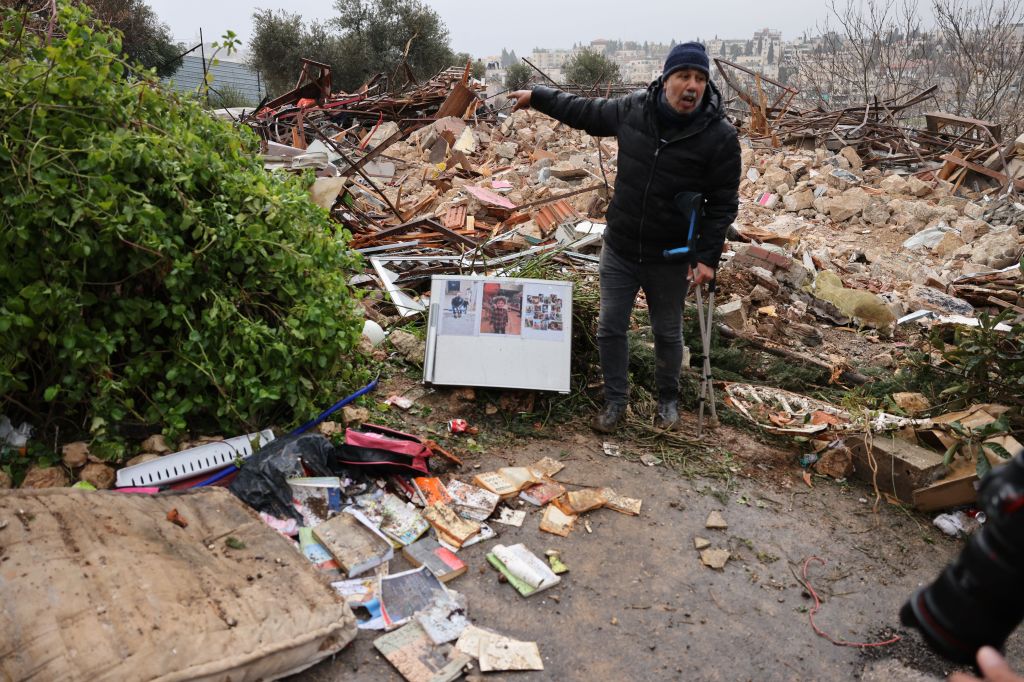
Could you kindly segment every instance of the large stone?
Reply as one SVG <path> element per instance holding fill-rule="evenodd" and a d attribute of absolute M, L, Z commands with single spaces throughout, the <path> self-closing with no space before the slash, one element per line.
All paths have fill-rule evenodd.
<path fill-rule="evenodd" d="M 90 483 L 98 489 L 108 489 L 112 488 L 115 480 L 115 472 L 110 466 L 99 463 L 90 463 L 84 467 L 80 473 L 80 480 Z"/>
<path fill-rule="evenodd" d="M 787 194 L 783 198 L 783 203 L 785 210 L 792 212 L 796 212 L 812 208 L 815 199 L 813 191 L 808 188 L 801 190 L 795 190 Z"/>
<path fill-rule="evenodd" d="M 825 205 L 828 214 L 834 222 L 843 222 L 851 219 L 859 215 L 867 204 L 862 197 L 843 194 L 838 196 L 827 199 Z"/>
<path fill-rule="evenodd" d="M 68 484 L 68 479 L 63 469 L 56 467 L 42 467 L 32 466 L 28 471 L 21 485 L 22 488 L 45 488 L 66 487 Z"/>
<path fill-rule="evenodd" d="M 745 328 L 746 322 L 746 315 L 743 301 L 739 299 L 717 306 L 716 311 L 717 317 L 726 325 L 737 331 L 741 331 Z"/>
<path fill-rule="evenodd" d="M 927 398 L 923 394 L 915 392 L 897 392 L 892 394 L 893 400 L 900 409 L 910 415 L 922 413 L 930 409 L 931 405 Z"/>
<path fill-rule="evenodd" d="M 961 237 L 954 229 L 944 233 L 939 241 L 932 249 L 933 253 L 942 258 L 947 258 L 965 244 L 964 240 Z"/>
<path fill-rule="evenodd" d="M 1004 268 L 1017 263 L 1021 253 L 1021 241 L 1016 229 L 1011 228 L 1003 231 L 990 233 L 977 240 L 974 244 L 970 261 L 996 269 Z"/>
<path fill-rule="evenodd" d="M 414 335 L 402 329 L 396 329 L 391 332 L 388 337 L 392 345 L 406 361 L 417 365 L 422 363 L 425 355 L 425 342 L 420 340 Z"/>
<path fill-rule="evenodd" d="M 912 285 L 906 295 L 907 305 L 910 310 L 926 309 L 945 314 L 951 314 L 969 316 L 974 316 L 974 307 L 966 301 L 949 295 L 930 287 L 922 285 Z"/>
<path fill-rule="evenodd" d="M 351 405 L 343 407 L 342 412 L 343 421 L 347 425 L 352 425 L 364 423 L 370 420 L 371 416 L 369 409 L 358 406 Z"/>
<path fill-rule="evenodd" d="M 861 158 L 854 148 L 850 146 L 845 146 L 838 153 L 849 162 L 851 169 L 858 171 L 862 169 L 864 164 Z"/>
<path fill-rule="evenodd" d="M 785 170 L 777 167 L 770 167 L 762 174 L 762 181 L 766 187 L 773 189 L 783 184 L 791 186 L 795 184 L 792 174 Z"/>
<path fill-rule="evenodd" d="M 890 194 L 903 194 L 908 192 L 907 182 L 902 176 L 895 174 L 891 174 L 880 180 L 879 187 Z"/>
<path fill-rule="evenodd" d="M 62 461 L 65 466 L 69 468 L 74 469 L 84 466 L 88 461 L 89 455 L 89 448 L 87 443 L 83 441 L 79 441 L 66 444 L 62 447 Z"/>
<path fill-rule="evenodd" d="M 752 302 L 758 304 L 762 304 L 772 299 L 772 292 L 768 289 L 760 284 L 756 284 L 750 292 L 747 297 Z"/>
<path fill-rule="evenodd" d="M 778 293 L 780 289 L 779 283 L 773 274 L 773 270 L 758 266 L 751 266 L 747 268 L 747 274 L 756 282 L 755 286 L 761 286 L 773 293 Z"/>
<path fill-rule="evenodd" d="M 739 154 L 739 161 L 743 164 L 743 168 L 751 168 L 756 162 L 752 148 L 748 146 L 741 147 Z"/>
<path fill-rule="evenodd" d="M 960 231 L 961 237 L 966 244 L 971 244 L 991 231 L 991 226 L 983 220 L 964 217 L 954 222 L 954 227 Z"/>
<path fill-rule="evenodd" d="M 860 184 L 860 178 L 848 170 L 842 169 L 832 169 L 825 178 L 828 185 L 841 190 L 845 190 Z"/>
<path fill-rule="evenodd" d="M 813 465 L 816 473 L 836 479 L 842 479 L 851 475 L 854 469 L 852 452 L 846 445 L 840 442 L 826 449 L 821 455 L 818 461 Z"/>
<path fill-rule="evenodd" d="M 168 445 L 165 438 L 162 434 L 155 434 L 146 439 L 141 445 L 141 451 L 149 453 L 154 453 L 160 455 L 170 453 L 171 449 Z"/>
<path fill-rule="evenodd" d="M 504 142 L 493 146 L 492 149 L 499 158 L 508 159 L 512 159 L 516 154 L 518 147 L 516 143 L 508 141 L 510 142 Z"/>
<path fill-rule="evenodd" d="M 135 466 L 150 461 L 155 460 L 160 458 L 160 455 L 150 452 L 144 452 L 130 459 L 126 463 L 125 467 Z"/>
<path fill-rule="evenodd" d="M 889 223 L 890 213 L 887 203 L 877 197 L 872 197 L 865 206 L 862 212 L 862 218 L 868 223 L 875 226 L 883 226 Z"/>
<path fill-rule="evenodd" d="M 915 176 L 912 175 L 908 177 L 908 190 L 912 195 L 920 198 L 929 195 L 933 190 L 933 186 L 929 183 L 921 180 Z"/>
<path fill-rule="evenodd" d="M 373 149 L 383 142 L 389 137 L 399 131 L 399 125 L 392 121 L 387 121 L 376 127 L 365 141 L 364 147 L 368 149 Z"/>

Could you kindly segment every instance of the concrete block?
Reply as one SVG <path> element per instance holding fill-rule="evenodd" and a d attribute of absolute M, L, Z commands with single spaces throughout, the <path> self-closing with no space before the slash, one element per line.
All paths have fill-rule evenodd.
<path fill-rule="evenodd" d="M 862 438 L 851 438 L 846 441 L 853 455 L 856 478 L 871 484 L 873 479 L 877 481 L 880 492 L 891 494 L 907 504 L 914 504 L 913 491 L 928 486 L 946 474 L 948 469 L 943 463 L 943 454 L 903 440 L 876 434 L 872 440 L 871 454 L 877 466 L 877 476 L 873 475 L 868 456 L 868 450 Z"/>

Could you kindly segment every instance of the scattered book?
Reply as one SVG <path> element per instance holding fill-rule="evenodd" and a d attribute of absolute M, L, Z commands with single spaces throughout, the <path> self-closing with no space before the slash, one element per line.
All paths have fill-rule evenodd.
<path fill-rule="evenodd" d="M 525 519 L 526 513 L 524 510 L 514 510 L 508 507 L 502 507 L 499 512 L 498 516 L 494 520 L 495 522 L 516 527 L 521 527 Z"/>
<path fill-rule="evenodd" d="M 437 577 L 424 566 L 419 568 L 382 577 L 380 591 L 381 609 L 385 625 L 389 629 L 400 626 L 407 622 L 418 612 L 428 607 L 439 598 L 446 602 L 452 602 L 451 597 Z"/>
<path fill-rule="evenodd" d="M 545 457 L 529 466 L 534 471 L 545 477 L 552 477 L 556 475 L 564 469 L 565 465 L 549 457 Z"/>
<path fill-rule="evenodd" d="M 479 533 L 473 536 L 463 543 L 461 547 L 452 544 L 448 542 L 442 537 L 438 536 L 438 541 L 440 545 L 456 553 L 459 549 L 471 546 L 483 541 L 495 538 L 497 534 L 491 526 L 484 522 L 479 522 L 480 528 Z"/>
<path fill-rule="evenodd" d="M 442 582 L 447 582 L 465 573 L 468 566 L 450 550 L 443 547 L 433 537 L 425 537 L 401 549 L 402 553 L 411 564 L 416 567 L 425 566 Z"/>
<path fill-rule="evenodd" d="M 497 543 L 487 555 L 488 562 L 503 574 L 511 585 L 522 595 L 526 597 L 549 588 L 559 583 L 561 579 L 549 567 L 521 543 L 516 545 L 506 546 Z"/>
<path fill-rule="evenodd" d="M 602 491 L 606 499 L 605 507 L 624 514 L 636 516 L 640 514 L 642 503 L 641 499 L 631 498 L 620 495 L 610 488 L 603 488 Z"/>
<path fill-rule="evenodd" d="M 473 536 L 480 532 L 480 524 L 475 521 L 463 518 L 456 513 L 452 506 L 436 504 L 426 508 L 423 512 L 423 516 L 436 531 L 439 538 L 457 547 L 461 547 Z"/>
<path fill-rule="evenodd" d="M 540 530 L 564 537 L 569 535 L 573 527 L 577 517 L 574 515 L 565 514 L 560 508 L 553 504 L 546 506 L 540 525 Z"/>
<path fill-rule="evenodd" d="M 327 549 L 315 539 L 311 528 L 299 527 L 298 532 L 299 545 L 302 552 L 319 570 L 324 572 L 331 578 L 341 577 L 342 573 L 340 565 Z"/>
<path fill-rule="evenodd" d="M 362 495 L 356 498 L 359 510 L 388 537 L 393 541 L 393 545 L 397 548 L 410 544 L 420 537 L 430 527 L 413 504 L 404 501 L 395 495 L 378 491 L 377 493 Z"/>
<path fill-rule="evenodd" d="M 478 474 L 472 479 L 474 484 L 502 498 L 507 498 L 517 494 L 521 488 L 497 471 Z"/>
<path fill-rule="evenodd" d="M 586 488 L 581 490 L 571 491 L 561 498 L 557 500 L 558 505 L 564 512 L 578 515 L 604 506 L 607 501 L 603 489 L 591 488 Z"/>
<path fill-rule="evenodd" d="M 349 508 L 342 513 L 322 523 L 312 530 L 313 535 L 319 543 L 323 545 L 338 562 L 347 577 L 353 578 L 393 558 L 393 548 L 389 540 L 360 513 Z"/>
<path fill-rule="evenodd" d="M 436 477 L 417 477 L 412 480 L 420 496 L 424 506 L 429 506 L 436 503 L 447 504 L 452 503 L 452 498 L 441 479 Z"/>
<path fill-rule="evenodd" d="M 482 488 L 453 479 L 447 486 L 447 490 L 452 499 L 453 505 L 459 515 L 477 521 L 484 521 L 492 514 L 500 499 L 498 495 Z"/>
<path fill-rule="evenodd" d="M 339 477 L 297 477 L 286 479 L 292 494 L 293 502 L 303 519 L 304 525 L 311 528 L 316 526 L 342 510 L 342 501 L 341 482 Z"/>
<path fill-rule="evenodd" d="M 383 518 L 381 522 L 380 529 L 384 534 L 398 542 L 402 547 L 413 543 L 427 531 L 429 524 L 412 504 L 404 502 L 397 497 L 389 494 L 385 498 L 383 504 Z"/>
<path fill-rule="evenodd" d="M 565 487 L 554 481 L 543 481 L 527 488 L 519 494 L 519 498 L 527 502 L 536 506 L 543 506 L 556 499 L 565 493 Z"/>
<path fill-rule="evenodd" d="M 464 670 L 471 662 L 470 657 L 455 648 L 436 646 L 419 623 L 414 621 L 401 628 L 385 634 L 374 640 L 374 647 L 410 682 L 450 682 L 462 676 Z"/>
<path fill-rule="evenodd" d="M 543 663 L 536 643 L 514 640 L 487 629 L 471 625 L 463 631 L 456 644 L 456 649 L 465 654 L 478 659 L 481 672 L 524 670 L 544 670 Z"/>
<path fill-rule="evenodd" d="M 436 596 L 433 602 L 425 608 L 416 613 L 414 617 L 434 643 L 439 645 L 454 641 L 458 638 L 469 624 L 467 615 L 468 610 L 465 596 L 453 592 L 443 596 Z"/>
<path fill-rule="evenodd" d="M 330 583 L 333 589 L 343 597 L 356 616 L 358 628 L 384 630 L 385 626 L 381 612 L 379 596 L 380 586 L 380 576 L 375 574 L 352 579 L 340 581 Z"/>
<path fill-rule="evenodd" d="M 504 467 L 498 469 L 497 473 L 510 482 L 515 488 L 516 494 L 523 489 L 542 480 L 542 476 L 529 467 Z"/>

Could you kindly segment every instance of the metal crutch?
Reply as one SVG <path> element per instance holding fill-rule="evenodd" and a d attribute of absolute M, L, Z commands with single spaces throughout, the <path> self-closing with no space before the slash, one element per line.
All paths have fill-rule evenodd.
<path fill-rule="evenodd" d="M 710 425 L 713 429 L 718 423 L 712 379 L 710 358 L 711 342 L 711 330 L 713 322 L 714 300 L 716 289 L 716 277 L 708 285 L 708 303 L 706 317 L 703 301 L 702 286 L 698 286 L 696 290 L 697 310 L 703 353 L 703 364 L 701 374 L 701 385 L 699 395 L 699 405 L 697 438 L 701 438 L 703 430 L 705 405 L 709 405 L 710 415 Z"/>

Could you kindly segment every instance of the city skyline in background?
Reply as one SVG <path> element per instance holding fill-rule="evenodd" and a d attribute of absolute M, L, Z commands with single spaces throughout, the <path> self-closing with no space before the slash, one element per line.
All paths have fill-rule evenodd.
<path fill-rule="evenodd" d="M 574 44 L 588 44 L 595 40 L 607 40 L 664 43 L 697 40 L 707 43 L 716 39 L 748 38 L 758 31 L 769 27 L 787 41 L 798 39 L 805 33 L 813 34 L 829 15 L 828 7 L 812 0 L 779 0 L 767 11 L 764 4 L 755 4 L 747 0 L 724 0 L 706 7 L 697 15 L 680 3 L 646 2 L 627 7 L 621 3 L 608 0 L 564 0 L 558 3 L 524 0 L 497 5 L 483 16 L 457 0 L 432 0 L 423 3 L 435 10 L 447 26 L 453 50 L 467 52 L 478 58 L 496 56 L 504 48 L 526 57 L 535 49 L 571 49 Z M 258 9 L 284 10 L 302 16 L 305 21 L 327 21 L 337 14 L 332 1 L 302 0 L 254 3 L 250 0 L 224 0 L 218 3 L 202 3 L 197 0 L 150 0 L 151 7 L 170 28 L 174 38 L 190 46 L 196 43 L 201 27 L 206 42 L 217 40 L 227 30 L 233 30 L 242 40 L 245 51 L 252 31 L 252 13 Z M 922 20 L 928 20 L 926 5 L 921 8 Z"/>

